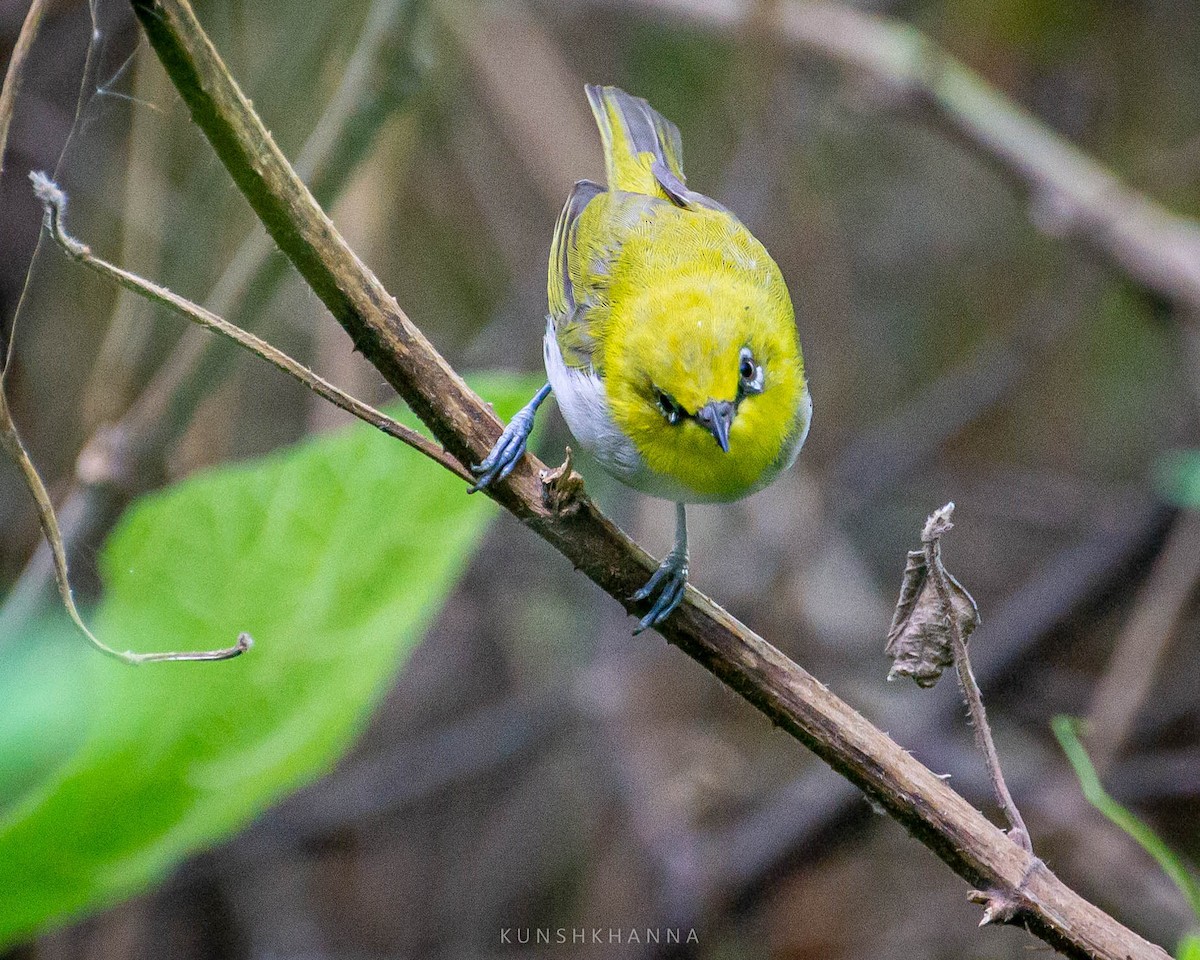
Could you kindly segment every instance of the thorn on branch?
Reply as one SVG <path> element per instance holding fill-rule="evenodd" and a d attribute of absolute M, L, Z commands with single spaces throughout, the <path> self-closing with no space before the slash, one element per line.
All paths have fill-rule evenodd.
<path fill-rule="evenodd" d="M 1003 891 L 992 889 L 990 890 L 973 890 L 968 895 L 968 900 L 973 903 L 981 904 L 985 907 L 979 926 L 997 925 L 1011 923 L 1020 911 L 1020 903 Z"/>
<path fill-rule="evenodd" d="M 570 513 L 577 509 L 579 498 L 583 491 L 584 482 L 582 476 L 572 468 L 572 449 L 567 445 L 564 461 L 558 468 L 539 471 L 542 484 L 542 496 L 544 504 L 556 515 L 562 515 Z"/>
<path fill-rule="evenodd" d="M 1010 924 L 1021 925 L 1027 907 L 1025 890 L 1030 878 L 1036 870 L 1046 867 L 1044 861 L 1032 855 L 1020 881 L 1012 891 L 1008 891 L 995 888 L 984 890 L 973 890 L 967 895 L 970 902 L 981 904 L 985 907 L 979 926 Z M 1016 831 L 1010 831 L 1010 837 Z"/>

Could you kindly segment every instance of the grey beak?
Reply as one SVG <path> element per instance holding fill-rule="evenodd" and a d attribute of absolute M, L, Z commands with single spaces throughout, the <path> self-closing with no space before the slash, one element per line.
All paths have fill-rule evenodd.
<path fill-rule="evenodd" d="M 703 427 L 711 432 L 723 452 L 729 452 L 729 433 L 736 409 L 733 403 L 728 401 L 710 401 L 695 414 L 695 420 Z"/>

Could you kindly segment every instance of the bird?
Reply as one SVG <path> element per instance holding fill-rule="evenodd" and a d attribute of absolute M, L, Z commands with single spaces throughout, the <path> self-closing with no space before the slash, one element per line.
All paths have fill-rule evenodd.
<path fill-rule="evenodd" d="M 603 145 L 607 187 L 585 179 L 575 183 L 556 223 L 549 252 L 547 324 L 542 346 L 548 381 L 512 419 L 485 459 L 471 468 L 477 479 L 470 493 L 504 481 L 524 453 L 537 411 L 552 391 L 573 438 L 608 472 L 630 488 L 676 503 L 675 544 L 646 584 L 629 599 L 648 606 L 633 633 L 660 626 L 682 602 L 689 574 L 686 504 L 735 501 L 765 487 L 794 462 L 809 432 L 812 406 L 792 302 L 780 269 L 759 240 L 725 206 L 687 186 L 679 129 L 643 99 L 614 86 L 586 85 L 585 90 Z"/>

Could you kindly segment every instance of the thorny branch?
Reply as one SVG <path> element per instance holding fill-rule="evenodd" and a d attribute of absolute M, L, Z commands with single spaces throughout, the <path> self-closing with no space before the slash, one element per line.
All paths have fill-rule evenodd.
<path fill-rule="evenodd" d="M 1085 901 L 1045 869 L 1032 870 L 1035 860 L 938 778 L 811 676 L 691 587 L 682 605 L 661 633 L 867 793 L 962 876 L 986 889 L 1015 890 L 1023 884 L 1021 923 L 1069 956 L 1117 960 L 1166 959 L 1166 954 Z M 134 9 L 151 43 L 198 124 L 271 235 L 365 354 L 463 466 L 480 461 L 500 433 L 500 423 L 441 357 L 352 251 L 293 171 L 223 63 L 184 0 L 133 0 Z M 654 562 L 615 527 L 581 492 L 567 511 L 547 507 L 535 457 L 526 457 L 506 483 L 488 493 L 573 562 L 582 572 L 630 609 L 628 598 L 652 570 Z"/>

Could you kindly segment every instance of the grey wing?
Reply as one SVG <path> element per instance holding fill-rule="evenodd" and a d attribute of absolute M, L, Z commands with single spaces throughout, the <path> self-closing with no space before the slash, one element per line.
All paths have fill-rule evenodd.
<path fill-rule="evenodd" d="M 552 241 L 550 254 L 548 288 L 548 301 L 551 314 L 556 317 L 564 317 L 573 311 L 577 305 L 574 288 L 571 257 L 575 247 L 578 219 L 589 202 L 597 196 L 605 192 L 603 187 L 589 180 L 581 180 L 575 184 L 558 218 Z"/>
<path fill-rule="evenodd" d="M 685 179 L 673 171 L 660 160 L 654 159 L 651 168 L 652 172 L 659 185 L 675 204 L 684 208 L 702 207 L 728 213 L 728 209 L 711 198 L 687 187 Z"/>
<path fill-rule="evenodd" d="M 579 218 L 588 203 L 606 190 L 592 181 L 582 180 L 576 183 L 564 206 L 557 222 L 551 246 L 548 283 L 548 306 L 563 360 L 571 366 L 588 367 L 595 347 L 588 335 L 583 313 L 587 304 L 581 303 L 576 294 L 579 265 L 574 263 Z"/>

